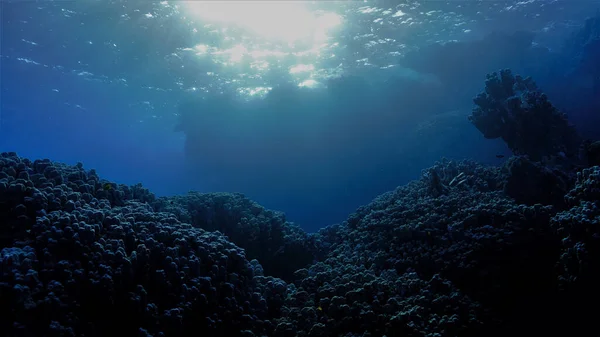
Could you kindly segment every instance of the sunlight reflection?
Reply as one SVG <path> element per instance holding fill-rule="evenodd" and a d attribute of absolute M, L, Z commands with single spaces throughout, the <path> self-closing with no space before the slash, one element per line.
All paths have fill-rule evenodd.
<path fill-rule="evenodd" d="M 312 88 L 310 89 L 321 88 L 323 87 L 323 84 L 319 82 L 312 79 L 308 79 L 298 84 L 299 87 Z"/>
<path fill-rule="evenodd" d="M 319 44 L 325 42 L 328 37 L 328 31 L 341 23 L 341 17 L 333 13 L 325 13 L 319 16 L 308 10 L 305 2 L 255 1 L 229 1 L 225 2 L 205 1 L 189 1 L 184 3 L 187 13 L 206 22 L 237 26 L 246 30 L 262 38 L 281 41 L 289 44 L 301 41 L 313 44 Z"/>
<path fill-rule="evenodd" d="M 269 87 L 252 87 L 254 88 L 246 87 L 242 87 L 244 88 L 239 88 L 237 89 L 238 93 L 249 96 L 256 96 L 263 97 L 273 88 Z"/>
<path fill-rule="evenodd" d="M 258 78 L 278 69 L 286 69 L 302 87 L 319 87 L 319 83 L 313 80 L 319 76 L 316 71 L 320 60 L 323 56 L 330 56 L 332 52 L 325 52 L 329 48 L 337 45 L 332 39 L 336 30 L 342 26 L 342 16 L 332 12 L 314 9 L 315 3 L 303 1 L 186 1 L 178 2 L 178 6 L 194 26 L 203 27 L 214 37 L 218 37 L 221 41 L 212 40 L 209 44 L 205 38 L 197 44 L 180 50 L 192 52 L 204 62 L 209 58 L 216 65 L 222 66 L 221 72 L 236 71 L 235 78 Z M 262 96 L 265 91 L 261 89 L 256 92 L 244 90 L 239 92 L 251 96 Z"/>
<path fill-rule="evenodd" d="M 310 64 L 309 65 L 305 64 L 298 64 L 298 65 L 291 67 L 289 72 L 292 74 L 296 74 L 304 72 L 311 72 L 315 70 L 315 69 L 314 65 Z"/>

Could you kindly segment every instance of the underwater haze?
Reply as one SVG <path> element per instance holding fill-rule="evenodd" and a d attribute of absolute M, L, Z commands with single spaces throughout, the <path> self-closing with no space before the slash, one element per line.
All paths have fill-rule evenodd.
<path fill-rule="evenodd" d="M 268 208 L 284 211 L 286 218 L 310 232 L 343 221 L 351 213 L 380 194 L 420 177 L 421 171 L 441 158 L 472 159 L 484 164 L 501 165 L 512 152 L 504 142 L 484 136 L 469 120 L 475 95 L 482 90 L 486 74 L 510 67 L 514 74 L 531 75 L 557 106 L 565 110 L 582 135 L 597 139 L 600 120 L 597 113 L 598 81 L 589 71 L 578 72 L 574 57 L 581 54 L 575 33 L 584 27 L 584 20 L 599 9 L 599 1 L 234 1 L 1 1 L 1 84 L 0 151 L 14 151 L 27 158 L 43 158 L 93 168 L 104 178 L 123 184 L 141 183 L 160 197 L 193 192 L 240 192 Z M 597 60 L 591 59 L 590 67 L 598 67 Z"/>
<path fill-rule="evenodd" d="M 438 1 L 138 1 L 118 0 L 34 1 L 0 0 L 0 335 L 10 337 L 499 337 L 562 336 L 598 337 L 600 285 L 600 0 Z"/>

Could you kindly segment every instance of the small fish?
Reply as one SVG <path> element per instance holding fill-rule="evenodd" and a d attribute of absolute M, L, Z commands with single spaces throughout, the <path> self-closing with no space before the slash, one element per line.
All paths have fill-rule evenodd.
<path fill-rule="evenodd" d="M 496 157 L 496 158 L 500 158 L 499 159 L 506 157 L 505 156 L 501 154 L 497 154 Z"/>
<path fill-rule="evenodd" d="M 106 183 L 103 185 L 103 189 L 106 190 L 112 190 L 113 187 L 112 184 L 108 183 Z"/>

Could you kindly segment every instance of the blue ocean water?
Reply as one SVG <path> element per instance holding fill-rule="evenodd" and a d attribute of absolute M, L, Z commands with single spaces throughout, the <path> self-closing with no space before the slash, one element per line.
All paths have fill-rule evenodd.
<path fill-rule="evenodd" d="M 338 222 L 380 194 L 419 177 L 421 170 L 443 157 L 454 159 L 470 158 L 484 164 L 499 165 L 511 154 L 503 141 L 485 139 L 467 119 L 473 107 L 472 98 L 483 89 L 486 74 L 504 68 L 534 79 L 556 105 L 564 109 L 583 136 L 598 139 L 598 59 L 582 60 L 585 48 L 596 48 L 581 31 L 585 20 L 600 8 L 600 1 L 526 1 L 367 1 L 285 2 L 223 1 L 1 1 L 0 6 L 0 104 L 0 151 L 14 151 L 27 158 L 44 158 L 96 169 L 104 178 L 123 184 L 141 183 L 158 195 L 182 194 L 192 190 L 203 192 L 241 192 L 268 208 L 284 211 L 289 219 L 309 232 Z"/>

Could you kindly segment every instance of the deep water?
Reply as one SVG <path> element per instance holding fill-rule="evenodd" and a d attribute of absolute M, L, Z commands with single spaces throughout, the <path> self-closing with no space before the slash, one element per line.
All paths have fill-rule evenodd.
<path fill-rule="evenodd" d="M 0 295 L 0 331 L 7 336 L 105 336 L 115 334 L 149 336 L 499 336 L 562 335 L 595 336 L 600 253 L 600 1 L 410 1 L 241 3 L 117 1 L 99 2 L 0 2 Z"/>

